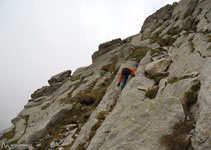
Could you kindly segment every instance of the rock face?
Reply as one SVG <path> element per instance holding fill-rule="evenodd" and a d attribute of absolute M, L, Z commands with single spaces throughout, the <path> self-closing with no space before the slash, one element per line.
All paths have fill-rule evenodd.
<path fill-rule="evenodd" d="M 144 23 L 140 33 L 129 37 L 123 40 L 117 39 L 106 42 L 99 45 L 99 49 L 92 56 L 92 65 L 77 69 L 72 75 L 70 70 L 65 71 L 54 76 L 48 80 L 49 84 L 35 91 L 22 111 L 12 121 L 13 125 L 10 129 L 5 130 L 0 133 L 0 144 L 5 142 L 10 146 L 10 149 L 29 149 L 90 150 L 172 150 L 176 147 L 181 150 L 211 150 L 211 76 L 210 78 L 211 70 L 211 13 L 210 8 L 211 4 L 211 0 L 181 0 L 180 2 L 165 6 L 147 18 Z M 129 77 L 125 87 L 122 91 L 117 85 L 121 70 L 126 67 L 134 68 L 136 73 L 135 77 Z M 25 144 L 31 144 L 30 146 L 22 147 L 12 147 L 12 143 Z"/>
<path fill-rule="evenodd" d="M 148 64 L 147 65 L 145 69 L 146 72 L 151 75 L 155 75 L 156 73 L 160 73 L 165 71 L 170 64 L 172 60 L 169 58 L 162 58 L 164 59 L 160 59 L 156 61 L 154 61 Z"/>
<path fill-rule="evenodd" d="M 71 70 L 67 70 L 67 71 L 62 72 L 50 78 L 52 79 L 48 80 L 48 82 L 50 85 L 51 86 L 59 82 L 65 81 L 64 80 L 69 78 L 71 75 L 72 71 Z"/>

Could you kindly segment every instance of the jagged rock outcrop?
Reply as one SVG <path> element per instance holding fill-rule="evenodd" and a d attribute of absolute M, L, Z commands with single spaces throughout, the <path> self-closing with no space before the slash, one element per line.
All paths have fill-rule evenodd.
<path fill-rule="evenodd" d="M 52 86 L 57 83 L 60 82 L 64 81 L 64 80 L 69 78 L 71 75 L 72 71 L 71 70 L 67 70 L 67 71 L 62 72 L 56 75 L 53 76 L 53 78 L 52 76 L 50 80 L 48 80 L 49 85 Z"/>
<path fill-rule="evenodd" d="M 170 64 L 172 60 L 170 59 L 172 58 L 163 58 L 152 62 L 148 64 L 147 65 L 145 69 L 145 70 L 148 74 L 152 76 L 158 73 L 164 72 Z"/>
<path fill-rule="evenodd" d="M 100 44 L 98 50 L 92 56 L 92 65 L 78 69 L 71 75 L 71 70 L 63 72 L 52 77 L 49 81 L 49 86 L 45 86 L 33 93 L 29 102 L 25 105 L 23 110 L 12 120 L 13 126 L 0 134 L 0 142 L 5 142 L 10 145 L 14 143 L 25 143 L 32 144 L 27 148 L 40 150 L 47 149 L 70 150 L 163 150 L 175 150 L 175 148 L 182 150 L 211 150 L 211 103 L 210 99 L 211 87 L 210 79 L 211 69 L 211 23 L 211 0 L 181 0 L 180 2 L 165 6 L 147 18 L 144 23 L 140 33 L 129 37 L 123 40 L 117 39 Z M 123 91 L 117 85 L 119 76 L 123 67 L 130 67 L 136 70 L 136 76 L 129 79 Z M 25 147 L 11 147 L 11 149 L 28 149 Z"/>

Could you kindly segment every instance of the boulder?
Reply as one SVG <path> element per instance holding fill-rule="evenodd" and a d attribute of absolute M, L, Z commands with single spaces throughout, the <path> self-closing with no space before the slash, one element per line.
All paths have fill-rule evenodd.
<path fill-rule="evenodd" d="M 24 106 L 25 109 L 37 106 L 42 104 L 42 101 L 34 102 L 35 101 L 31 101 L 29 102 L 25 105 Z"/>
<path fill-rule="evenodd" d="M 117 38 L 119 39 L 115 39 L 111 41 L 103 43 L 99 45 L 99 50 L 105 49 L 109 47 L 114 46 L 116 43 L 118 45 L 122 43 L 122 42 L 121 38 Z"/>
<path fill-rule="evenodd" d="M 163 58 L 152 62 L 148 64 L 147 65 L 145 69 L 145 70 L 149 75 L 153 75 L 157 73 L 164 72 L 170 64 L 171 64 L 172 60 L 171 58 Z"/>
<path fill-rule="evenodd" d="M 94 63 L 94 59 L 95 59 L 100 56 L 118 47 L 122 44 L 122 40 L 119 38 L 117 39 L 115 39 L 111 41 L 103 43 L 99 45 L 99 50 L 95 52 L 92 56 L 92 60 Z"/>
<path fill-rule="evenodd" d="M 71 75 L 72 71 L 70 70 L 66 70 L 68 71 L 65 71 L 51 77 L 48 81 L 49 85 L 51 86 L 59 82 L 61 82 L 66 79 L 68 79 Z"/>
<path fill-rule="evenodd" d="M 54 84 L 50 85 L 52 86 L 44 86 L 41 88 L 36 90 L 31 96 L 32 99 L 34 99 L 38 98 L 42 96 L 49 96 L 50 95 L 59 88 L 62 84 L 63 83 L 56 83 Z"/>

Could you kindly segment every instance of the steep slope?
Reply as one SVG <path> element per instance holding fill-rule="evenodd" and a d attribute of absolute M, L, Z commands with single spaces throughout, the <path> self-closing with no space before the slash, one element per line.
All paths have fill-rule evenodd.
<path fill-rule="evenodd" d="M 47 149 L 88 150 L 166 150 L 211 150 L 211 111 L 210 88 L 211 58 L 211 0 L 181 0 L 180 2 L 165 6 L 150 16 L 146 19 L 139 34 L 131 36 L 124 40 L 116 39 L 99 45 L 99 50 L 92 55 L 92 65 L 77 69 L 69 79 L 71 71 L 66 71 L 52 77 L 49 81 L 50 86 L 46 86 L 36 91 L 32 94 L 32 98 L 25 107 L 12 122 L 14 126 L 0 134 L 1 143 L 7 142 L 12 149 L 38 149 L 43 150 Z M 130 67 L 136 70 L 136 76 L 129 79 L 125 88 L 121 91 L 117 84 L 118 77 L 123 67 Z M 24 147 L 12 146 L 15 143 L 33 144 Z"/>

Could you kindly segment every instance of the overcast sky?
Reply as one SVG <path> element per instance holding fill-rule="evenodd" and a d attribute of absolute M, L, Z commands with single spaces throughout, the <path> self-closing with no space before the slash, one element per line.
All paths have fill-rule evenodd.
<path fill-rule="evenodd" d="M 52 76 L 60 72 L 70 69 L 73 71 L 79 67 L 86 66 L 91 64 L 91 56 L 98 48 L 98 44 L 117 38 L 123 38 L 139 33 L 144 20 L 150 15 L 160 8 L 167 4 L 171 4 L 177 0 L 0 0 L 0 131 L 11 126 L 10 121 L 19 113 L 30 98 L 30 95 L 37 89 L 47 84 L 47 80 Z"/>

